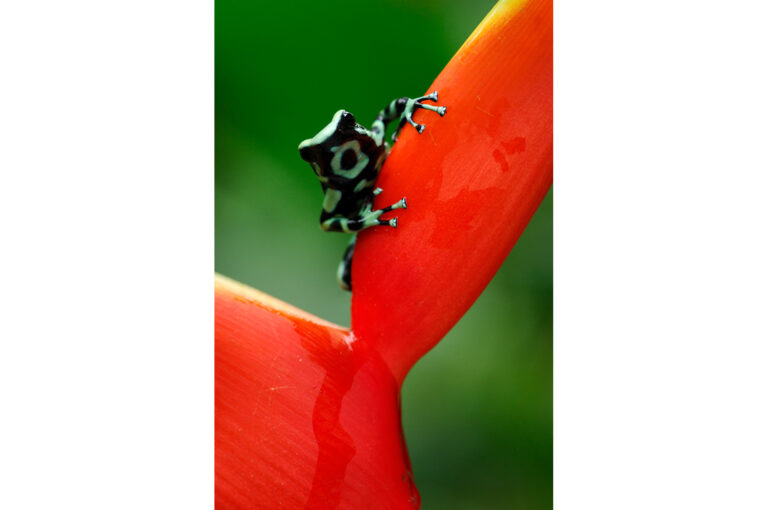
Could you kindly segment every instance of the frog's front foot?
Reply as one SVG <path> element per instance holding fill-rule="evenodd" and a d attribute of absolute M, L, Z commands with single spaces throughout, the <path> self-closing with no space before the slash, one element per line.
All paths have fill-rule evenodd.
<path fill-rule="evenodd" d="M 401 200 L 394 204 L 381 210 L 382 214 L 390 211 L 396 209 L 407 209 L 407 205 L 405 196 Z M 391 227 L 396 228 L 397 226 L 397 217 L 391 219 L 387 222 Z"/>
<path fill-rule="evenodd" d="M 379 219 L 381 215 L 396 209 L 407 209 L 407 204 L 406 199 L 404 196 L 401 200 L 385 208 L 373 211 L 368 217 L 368 221 L 374 221 L 379 225 L 388 225 L 394 228 L 398 227 L 397 226 L 397 218 L 393 218 L 389 220 L 385 220 Z"/>
<path fill-rule="evenodd" d="M 425 127 L 423 124 L 416 123 L 412 117 L 416 109 L 419 108 L 426 109 L 438 113 L 441 117 L 444 116 L 447 110 L 445 106 L 435 106 L 427 104 L 423 104 L 423 101 L 429 101 L 436 102 L 438 99 L 438 95 L 437 91 L 433 91 L 431 94 L 417 98 L 408 100 L 402 115 L 403 115 L 403 120 L 408 122 L 415 127 L 418 133 L 421 134 Z M 396 141 L 400 130 L 404 124 L 402 120 L 396 132 L 393 135 L 392 139 Z"/>
<path fill-rule="evenodd" d="M 415 127 L 418 133 L 422 133 L 425 127 L 423 124 L 419 124 L 414 121 L 412 117 L 416 108 L 421 108 L 436 112 L 441 116 L 444 116 L 446 112 L 446 106 L 435 106 L 421 103 L 426 100 L 436 102 L 438 99 L 438 95 L 437 90 L 428 95 L 409 100 L 404 111 L 405 118 L 409 123 Z"/>

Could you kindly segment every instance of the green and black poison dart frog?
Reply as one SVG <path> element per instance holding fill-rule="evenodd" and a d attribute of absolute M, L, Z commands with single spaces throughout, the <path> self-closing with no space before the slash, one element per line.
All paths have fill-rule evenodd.
<path fill-rule="evenodd" d="M 379 219 L 382 214 L 397 209 L 405 209 L 407 205 L 405 197 L 396 203 L 382 209 L 373 210 L 373 198 L 383 190 L 374 186 L 390 147 L 384 140 L 387 124 L 397 118 L 401 119 L 391 140 L 396 141 L 400 131 L 408 121 L 421 134 L 425 126 L 414 121 L 412 115 L 417 107 L 436 112 L 441 116 L 445 114 L 446 108 L 421 103 L 426 100 L 437 102 L 438 96 L 436 91 L 428 95 L 413 99 L 405 97 L 394 100 L 376 116 L 371 131 L 356 123 L 354 116 L 345 110 L 337 111 L 328 125 L 312 138 L 302 141 L 298 147 L 301 157 L 311 165 L 321 184 L 324 195 L 323 208 L 320 218 L 322 230 L 351 233 L 379 225 L 397 226 L 397 218 L 386 220 Z M 341 288 L 351 291 L 351 265 L 356 235 L 350 243 L 338 268 L 337 275 Z"/>

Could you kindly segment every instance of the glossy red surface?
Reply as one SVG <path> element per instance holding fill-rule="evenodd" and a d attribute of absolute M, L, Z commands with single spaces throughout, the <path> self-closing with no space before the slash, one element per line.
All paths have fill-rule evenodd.
<path fill-rule="evenodd" d="M 406 195 L 409 209 L 398 212 L 398 229 L 373 229 L 360 233 L 353 262 L 352 328 L 359 339 L 377 347 L 400 382 L 412 365 L 444 336 L 482 292 L 517 240 L 552 184 L 552 1 L 533 1 L 498 4 L 496 11 L 486 19 L 428 89 L 439 91 L 439 104 L 448 107 L 444 118 L 420 109 L 415 120 L 427 126 L 422 135 L 406 128 L 386 161 L 377 184 L 384 190 L 375 204 L 389 204 Z"/>
<path fill-rule="evenodd" d="M 413 482 L 400 424 L 399 386 L 377 353 L 354 339 L 349 331 L 286 308 L 278 302 L 265 303 L 244 287 L 219 278 L 216 293 L 216 381 L 216 505 L 222 509 L 358 509 L 362 508 L 409 509 L 419 508 L 419 498 Z"/>

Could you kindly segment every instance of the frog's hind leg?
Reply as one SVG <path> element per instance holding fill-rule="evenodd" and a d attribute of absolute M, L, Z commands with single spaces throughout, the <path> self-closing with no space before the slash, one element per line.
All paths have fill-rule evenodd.
<path fill-rule="evenodd" d="M 340 286 L 343 289 L 351 292 L 351 271 L 352 259 L 357 236 L 355 235 L 351 240 L 337 269 L 337 279 Z"/>

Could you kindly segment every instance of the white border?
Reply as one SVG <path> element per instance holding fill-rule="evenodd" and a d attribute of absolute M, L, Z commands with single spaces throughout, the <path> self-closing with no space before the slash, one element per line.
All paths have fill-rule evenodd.
<path fill-rule="evenodd" d="M 768 386 L 768 299 L 768 159 L 765 151 L 768 138 L 767 10 L 764 2 L 644 2 L 584 1 L 558 2 L 555 21 L 555 436 L 555 508 L 601 509 L 768 508 L 768 416 L 766 401 Z"/>
<path fill-rule="evenodd" d="M 163 1 L 102 2 L 68 1 L 3 2 L 0 11 L 0 219 L 2 234 L 0 253 L 0 406 L 0 508 L 191 509 L 213 507 L 213 2 Z"/>

